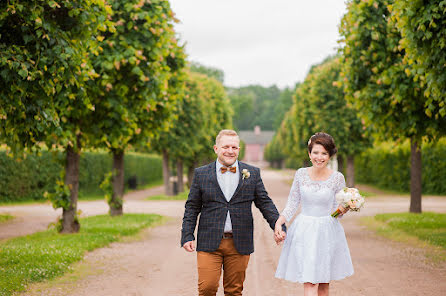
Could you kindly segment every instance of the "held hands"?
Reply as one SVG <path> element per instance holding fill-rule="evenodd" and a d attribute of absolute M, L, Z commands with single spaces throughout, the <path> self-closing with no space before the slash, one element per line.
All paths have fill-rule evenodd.
<path fill-rule="evenodd" d="M 195 246 L 194 241 L 188 241 L 190 242 L 186 242 L 183 246 L 183 247 L 187 252 L 191 252 L 195 251 Z"/>
<path fill-rule="evenodd" d="M 285 220 L 283 216 L 280 216 L 278 220 L 276 221 L 274 233 L 274 239 L 277 245 L 281 244 L 285 239 L 286 237 L 286 233 L 283 231 L 282 226 L 285 222 Z"/>

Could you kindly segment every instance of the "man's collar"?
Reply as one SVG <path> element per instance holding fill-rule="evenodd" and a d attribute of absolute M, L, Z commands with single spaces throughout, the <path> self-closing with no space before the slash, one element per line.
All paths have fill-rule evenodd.
<path fill-rule="evenodd" d="M 224 165 L 220 163 L 218 159 L 216 161 L 216 167 L 217 171 L 219 171 L 221 167 L 225 166 Z M 237 159 L 231 167 L 235 167 L 234 166 L 238 169 L 239 169 L 239 166 L 238 161 Z"/>

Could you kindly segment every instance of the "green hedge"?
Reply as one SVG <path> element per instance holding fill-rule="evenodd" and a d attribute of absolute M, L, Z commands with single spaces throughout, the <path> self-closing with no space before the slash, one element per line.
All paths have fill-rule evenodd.
<path fill-rule="evenodd" d="M 405 192 L 410 191 L 410 142 L 405 142 L 404 144 L 398 145 L 387 143 L 383 143 L 365 151 L 359 156 L 355 158 L 355 177 L 357 182 L 375 185 L 379 187 Z M 446 195 L 446 184 L 445 180 L 446 172 L 446 137 L 435 143 L 427 144 L 422 144 L 422 185 L 424 194 L 435 194 Z"/>
<path fill-rule="evenodd" d="M 6 155 L 5 151 L 0 151 L 0 202 L 10 201 L 33 200 L 42 200 L 44 191 L 53 191 L 55 182 L 59 177 L 64 165 L 64 154 L 61 152 L 55 153 L 43 151 L 40 156 L 34 155 L 28 155 L 24 160 L 16 160 Z M 80 196 L 84 195 L 99 194 L 103 192 L 98 188 L 106 173 L 111 170 L 112 162 L 112 158 L 110 154 L 103 152 L 84 152 L 81 157 L 79 187 L 80 185 Z M 156 182 L 162 179 L 162 160 L 159 156 L 134 153 L 127 153 L 125 156 L 125 177 L 127 182 L 130 177 L 135 176 L 139 187 L 151 183 Z"/>

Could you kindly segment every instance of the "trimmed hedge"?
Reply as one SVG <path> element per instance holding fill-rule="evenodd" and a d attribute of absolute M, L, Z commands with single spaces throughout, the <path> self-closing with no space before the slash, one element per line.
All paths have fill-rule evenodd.
<path fill-rule="evenodd" d="M 379 187 L 405 192 L 410 192 L 410 144 L 408 141 L 403 144 L 395 146 L 395 144 L 389 143 L 384 143 L 364 151 L 360 156 L 355 158 L 355 177 L 357 182 L 375 185 Z M 446 195 L 446 184 L 445 180 L 446 172 L 446 138 L 442 138 L 437 143 L 425 144 L 422 145 L 422 184 L 423 194 L 431 194 Z"/>
<path fill-rule="evenodd" d="M 6 155 L 5 151 L 0 151 L 0 202 L 10 201 L 33 200 L 43 200 L 44 191 L 53 192 L 54 185 L 63 169 L 65 158 L 62 152 L 54 152 L 42 151 L 41 155 L 28 155 L 24 160 L 16 160 Z M 102 192 L 99 185 L 103 180 L 106 173 L 110 171 L 112 166 L 112 156 L 104 152 L 85 152 L 81 153 L 79 184 L 80 190 L 80 196 L 96 194 L 101 194 Z M 137 184 L 142 186 L 150 183 L 157 182 L 162 179 L 162 160 L 159 156 L 135 153 L 126 153 L 124 162 L 125 164 L 125 170 L 126 186 L 130 177 L 136 177 Z"/>

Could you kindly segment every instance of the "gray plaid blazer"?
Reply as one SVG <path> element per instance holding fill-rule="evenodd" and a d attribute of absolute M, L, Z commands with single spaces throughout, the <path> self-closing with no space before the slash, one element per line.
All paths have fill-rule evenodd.
<path fill-rule="evenodd" d="M 228 209 L 230 214 L 233 231 L 233 236 L 235 247 L 240 254 L 247 255 L 254 251 L 253 236 L 253 229 L 252 202 L 255 204 L 269 224 L 273 230 L 275 226 L 275 223 L 279 216 L 277 209 L 265 190 L 260 174 L 260 169 L 239 161 L 239 184 L 229 203 L 225 198 L 223 193 L 218 183 L 216 173 L 216 162 L 195 169 L 194 176 L 188 198 L 185 204 L 185 211 L 182 224 L 181 247 L 187 242 L 195 240 L 194 233 L 198 216 L 201 212 L 199 223 L 197 237 L 197 251 L 201 251 L 212 252 L 217 250 L 220 244 L 223 234 Z M 241 171 L 246 168 L 250 173 L 250 177 L 242 179 Z"/>

